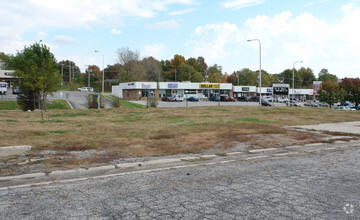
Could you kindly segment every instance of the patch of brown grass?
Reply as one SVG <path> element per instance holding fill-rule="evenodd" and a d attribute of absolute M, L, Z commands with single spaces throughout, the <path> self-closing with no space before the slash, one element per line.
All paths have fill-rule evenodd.
<path fill-rule="evenodd" d="M 52 121 L 41 121 L 41 112 L 1 111 L 0 116 L 0 134 L 2 146 L 23 145 L 33 145 L 33 154 L 43 150 L 52 150 L 60 152 L 93 150 L 110 152 L 108 156 L 95 157 L 94 161 L 88 158 L 83 160 L 74 160 L 74 164 L 84 164 L 96 161 L 101 162 L 121 157 L 144 157 L 203 152 L 213 148 L 222 149 L 231 148 L 235 142 L 245 142 L 251 145 L 276 146 L 298 144 L 317 141 L 320 137 L 314 134 L 294 131 L 282 128 L 286 126 L 360 120 L 359 112 L 334 111 L 327 109 L 303 108 L 293 108 L 229 107 L 222 106 L 220 107 L 174 108 L 148 109 L 129 109 L 125 108 L 93 110 L 50 110 Z M 54 160 L 54 163 L 58 163 L 63 167 L 63 162 Z"/>

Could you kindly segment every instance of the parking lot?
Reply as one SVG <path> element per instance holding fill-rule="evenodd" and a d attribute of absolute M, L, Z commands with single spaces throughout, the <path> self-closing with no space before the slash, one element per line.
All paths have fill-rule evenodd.
<path fill-rule="evenodd" d="M 181 102 L 169 102 L 159 101 L 157 107 L 161 107 L 159 108 L 166 107 L 187 107 L 185 106 L 192 107 L 211 106 L 218 106 L 219 104 L 219 102 L 208 101 L 188 102 L 185 101 Z M 241 102 L 235 101 L 237 102 L 220 102 L 220 106 L 259 106 L 259 103 L 257 102 Z M 146 101 L 129 101 L 131 102 L 139 104 L 146 105 Z M 286 104 L 282 103 L 274 103 L 275 106 L 286 106 Z"/>

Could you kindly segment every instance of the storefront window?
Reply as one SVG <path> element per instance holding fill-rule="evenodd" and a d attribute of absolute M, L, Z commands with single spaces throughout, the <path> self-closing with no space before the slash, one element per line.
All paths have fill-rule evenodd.
<path fill-rule="evenodd" d="M 149 94 L 154 94 L 155 92 L 155 90 L 153 89 L 143 89 L 142 92 L 142 97 L 147 97 L 151 95 Z"/>

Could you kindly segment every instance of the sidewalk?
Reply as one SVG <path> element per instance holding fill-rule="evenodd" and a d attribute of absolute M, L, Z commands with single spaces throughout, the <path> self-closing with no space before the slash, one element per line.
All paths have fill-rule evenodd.
<path fill-rule="evenodd" d="M 294 126 L 293 127 L 305 129 L 316 130 L 325 131 L 336 132 L 340 132 L 354 134 L 360 134 L 360 121 L 355 121 L 357 122 L 347 122 L 335 123 L 331 123 L 315 125 Z"/>

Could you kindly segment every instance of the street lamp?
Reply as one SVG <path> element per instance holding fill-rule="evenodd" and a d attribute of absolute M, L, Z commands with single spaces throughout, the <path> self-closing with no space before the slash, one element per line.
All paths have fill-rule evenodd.
<path fill-rule="evenodd" d="M 294 103 L 294 76 L 295 68 L 295 64 L 304 62 L 302 61 L 297 61 L 293 63 L 293 77 L 292 82 L 293 80 L 292 96 L 292 102 L 293 100 L 292 105 L 293 107 Z"/>
<path fill-rule="evenodd" d="M 100 50 L 96 50 L 94 51 L 100 53 L 103 57 L 103 66 L 102 81 L 102 95 L 104 95 L 104 54 L 99 51 Z"/>
<path fill-rule="evenodd" d="M 88 75 L 88 87 L 90 87 L 90 77 L 92 70 L 90 67 L 90 65 L 85 65 L 86 68 L 87 66 L 86 72 Z"/>
<path fill-rule="evenodd" d="M 249 39 L 251 40 L 247 40 L 247 42 L 256 41 L 258 41 L 259 45 L 259 68 L 260 66 L 259 70 L 260 68 L 259 76 L 259 80 L 260 94 L 259 103 L 261 107 L 261 98 L 262 100 L 261 95 L 261 44 L 260 40 L 256 39 Z"/>
<path fill-rule="evenodd" d="M 188 90 L 185 90 L 186 98 L 186 108 L 188 108 Z"/>

